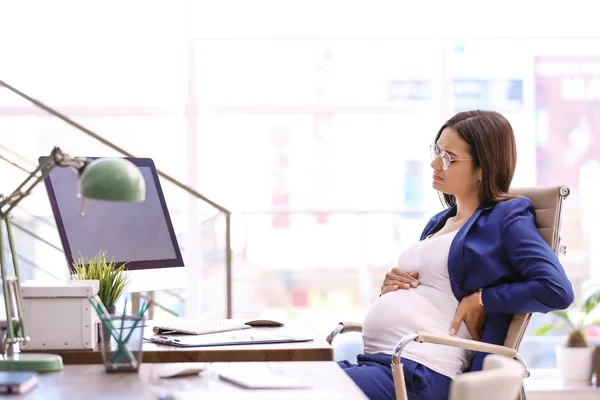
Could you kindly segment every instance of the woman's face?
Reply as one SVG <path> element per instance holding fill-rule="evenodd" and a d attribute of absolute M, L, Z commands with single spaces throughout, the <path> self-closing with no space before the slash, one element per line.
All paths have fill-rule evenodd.
<path fill-rule="evenodd" d="M 458 198 L 463 198 L 478 195 L 478 185 L 481 180 L 481 169 L 474 167 L 468 144 L 464 141 L 454 129 L 445 127 L 436 143 L 440 151 L 447 152 L 451 160 L 464 159 L 450 162 L 448 169 L 444 171 L 442 158 L 439 156 L 433 159 L 431 163 L 433 170 L 433 188 L 443 193 L 454 195 Z"/>

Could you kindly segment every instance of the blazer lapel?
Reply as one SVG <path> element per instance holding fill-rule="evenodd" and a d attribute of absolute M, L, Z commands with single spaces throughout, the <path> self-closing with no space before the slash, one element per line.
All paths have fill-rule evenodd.
<path fill-rule="evenodd" d="M 448 261 L 448 270 L 452 288 L 455 292 L 456 296 L 456 283 L 462 286 L 464 279 L 463 274 L 464 270 L 463 266 L 464 262 L 464 245 L 468 232 L 478 219 L 484 210 L 488 210 L 494 206 L 480 205 L 458 231 L 453 240 L 450 247 Z"/>
<path fill-rule="evenodd" d="M 434 225 L 429 231 L 426 236 L 430 236 L 429 235 L 438 231 L 445 225 L 447 219 L 456 215 L 457 209 L 457 208 L 455 204 L 454 206 L 447 208 L 439 217 Z"/>

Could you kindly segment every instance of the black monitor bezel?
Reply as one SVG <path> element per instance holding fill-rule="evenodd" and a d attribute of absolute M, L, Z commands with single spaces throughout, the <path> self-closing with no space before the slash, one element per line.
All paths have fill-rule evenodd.
<path fill-rule="evenodd" d="M 160 183 L 159 177 L 154 162 L 151 158 L 140 158 L 120 157 L 131 162 L 138 167 L 149 167 L 151 172 L 158 195 L 164 217 L 165 217 L 171 241 L 175 250 L 175 258 L 169 259 L 151 260 L 125 261 L 115 262 L 117 267 L 125 265 L 124 269 L 133 271 L 138 270 L 163 268 L 178 267 L 184 267 L 183 259 L 171 219 Z M 72 253 L 67 237 L 65 228 L 56 197 L 55 191 L 51 181 L 50 174 L 44 180 L 52 210 L 65 255 L 66 262 L 72 272 L 74 271 Z M 84 157 L 91 161 L 100 158 L 106 158 L 104 157 Z M 39 157 L 39 163 L 42 164 L 47 157 Z"/>

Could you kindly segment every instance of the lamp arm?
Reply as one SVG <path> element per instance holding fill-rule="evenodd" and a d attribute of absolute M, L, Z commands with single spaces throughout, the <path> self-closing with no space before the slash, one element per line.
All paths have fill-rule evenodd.
<path fill-rule="evenodd" d="M 36 179 L 27 190 L 23 191 L 23 190 L 30 182 L 33 178 L 38 178 L 37 174 L 42 171 L 48 167 L 52 160 L 49 156 L 44 162 L 28 175 L 28 176 L 8 197 L 0 196 L 0 213 L 7 215 L 19 202 L 31 192 L 32 188 L 36 186 L 40 179 Z M 4 210 L 4 207 L 8 205 L 9 209 Z"/>
<path fill-rule="evenodd" d="M 7 215 L 21 200 L 29 195 L 35 186 L 46 178 L 56 166 L 66 167 L 70 166 L 80 171 L 84 169 L 87 164 L 88 160 L 81 158 L 75 158 L 63 153 L 60 148 L 54 147 L 49 156 L 33 171 L 29 175 L 10 196 L 4 198 L 0 198 L 0 213 Z M 7 206 L 5 210 L 2 209 Z M 41 172 L 41 175 L 37 175 Z"/>
<path fill-rule="evenodd" d="M 4 221 L 9 247 L 11 253 L 14 271 L 14 277 L 8 277 L 6 270 L 6 262 L 4 254 L 3 230 L 0 224 L 0 271 L 2 278 L 7 324 L 7 345 L 6 350 L 8 355 L 12 355 L 15 343 L 28 341 L 23 319 L 23 309 L 17 255 L 15 250 L 10 219 L 10 213 L 23 199 L 29 195 L 35 186 L 45 179 L 56 166 L 66 167 L 70 166 L 80 171 L 87 165 L 87 159 L 74 158 L 63 153 L 58 147 L 54 147 L 50 154 L 8 197 L 0 196 L 0 221 Z"/>
<path fill-rule="evenodd" d="M 5 350 L 7 355 L 12 355 L 14 352 L 14 344 L 18 342 L 27 342 L 29 339 L 26 334 L 23 318 L 21 291 L 19 281 L 19 273 L 16 256 L 9 215 L 1 215 L 0 221 L 4 221 L 8 237 L 9 247 L 11 251 L 15 276 L 8 276 L 6 272 L 6 266 L 3 242 L 3 231 L 0 225 L 0 270 L 2 277 L 3 293 L 5 305 L 7 334 L 5 339 L 7 343 L 2 346 Z"/>
<path fill-rule="evenodd" d="M 12 322 L 13 318 L 12 313 L 12 302 L 10 293 L 9 289 L 9 285 L 6 273 L 4 254 L 3 237 L 4 233 L 1 224 L 0 226 L 0 244 L 2 247 L 0 250 L 0 270 L 2 278 L 3 292 L 6 314 L 6 325 L 8 340 L 9 343 L 13 343 L 15 334 L 14 329 Z M 5 220 L 4 216 L 0 214 L 0 220 Z"/>
<path fill-rule="evenodd" d="M 12 231 L 12 224 L 10 218 L 6 218 L 5 223 L 7 232 L 7 236 L 11 253 L 12 260 L 13 262 L 13 267 L 17 261 L 17 253 L 14 244 L 13 236 Z M 17 280 L 17 285 L 19 285 L 20 280 L 20 276 L 18 268 L 14 268 L 15 276 Z M 21 305 L 21 296 L 18 296 L 17 300 L 20 307 Z M 20 287 L 18 287 L 19 291 L 20 294 Z"/>

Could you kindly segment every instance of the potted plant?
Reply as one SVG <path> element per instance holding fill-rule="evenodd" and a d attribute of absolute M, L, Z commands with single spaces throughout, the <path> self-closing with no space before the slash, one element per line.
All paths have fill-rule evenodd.
<path fill-rule="evenodd" d="M 99 280 L 99 291 L 98 296 L 111 315 L 114 315 L 116 302 L 128 284 L 128 278 L 124 271 L 125 263 L 119 267 L 116 267 L 116 263 L 112 260 L 108 262 L 106 256 L 106 252 L 101 252 L 91 259 L 85 258 L 80 256 L 79 260 L 74 260 L 72 265 L 74 270 L 73 279 L 80 280 Z"/>
<path fill-rule="evenodd" d="M 594 312 L 596 309 L 600 310 L 600 290 L 597 290 L 584 297 L 582 301 L 567 310 L 552 311 L 552 314 L 559 317 L 556 321 L 542 326 L 535 331 L 535 335 L 546 335 L 556 329 L 567 327 L 569 330 L 569 334 L 565 346 L 556 347 L 556 354 L 557 364 L 563 380 L 576 381 L 580 381 L 581 383 L 590 384 L 593 370 L 593 361 L 594 347 L 589 346 L 586 330 L 595 326 L 600 328 L 600 317 L 595 317 Z"/>

